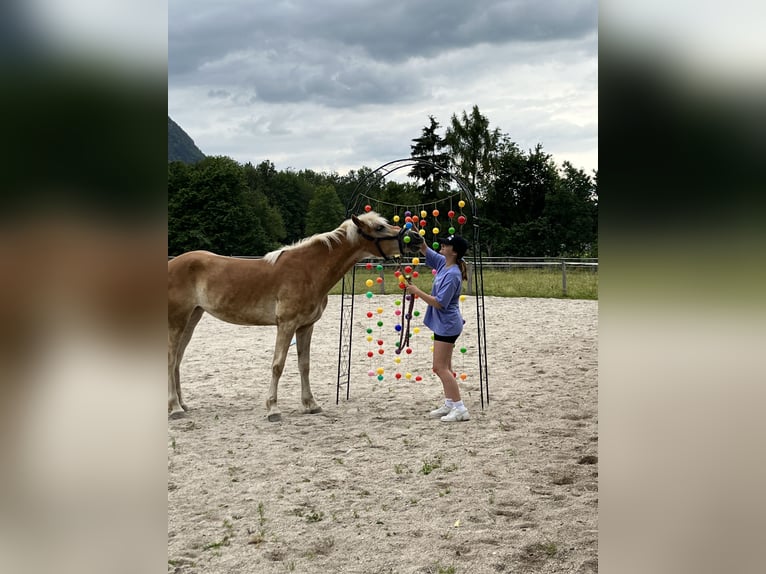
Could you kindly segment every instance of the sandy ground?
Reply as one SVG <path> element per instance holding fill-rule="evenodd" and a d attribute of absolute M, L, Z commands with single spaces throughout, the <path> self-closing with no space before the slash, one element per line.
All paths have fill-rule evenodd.
<path fill-rule="evenodd" d="M 332 296 L 324 315 L 315 327 L 312 348 L 312 390 L 324 412 L 310 416 L 302 413 L 295 346 L 290 349 L 279 389 L 282 422 L 268 423 L 265 414 L 275 327 L 236 327 L 205 315 L 198 326 L 181 366 L 182 388 L 189 411 L 184 419 L 168 420 L 168 573 L 441 573 L 597 572 L 598 532 L 597 301 L 499 298 L 485 298 L 490 401 L 481 409 L 476 348 L 475 303 L 469 296 L 463 305 L 467 328 L 458 343 L 468 351 L 455 353 L 453 368 L 468 377 L 460 386 L 472 418 L 469 422 L 446 424 L 426 414 L 441 403 L 441 386 L 430 370 L 429 332 L 425 328 L 413 338 L 413 352 L 398 369 L 413 378 L 396 380 L 392 351 L 371 361 L 366 354 L 380 336 L 390 351 L 397 336 L 364 316 L 368 308 L 383 307 L 382 319 L 393 324 L 394 296 L 360 297 L 355 312 L 350 399 L 336 402 L 340 296 Z M 367 375 L 380 365 L 385 369 L 383 382 Z M 373 343 L 365 341 L 367 327 L 373 328 Z"/>

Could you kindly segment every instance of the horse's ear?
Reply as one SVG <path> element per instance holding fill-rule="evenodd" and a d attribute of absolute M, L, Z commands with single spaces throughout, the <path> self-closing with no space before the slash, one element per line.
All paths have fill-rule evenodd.
<path fill-rule="evenodd" d="M 356 215 L 352 215 L 351 220 L 352 218 L 353 223 L 359 228 L 362 228 L 363 226 L 362 222 L 360 221 Z"/>

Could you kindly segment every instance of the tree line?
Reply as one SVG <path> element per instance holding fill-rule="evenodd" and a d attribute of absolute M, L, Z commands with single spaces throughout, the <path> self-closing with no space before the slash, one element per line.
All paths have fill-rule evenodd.
<path fill-rule="evenodd" d="M 414 164 L 409 173 L 409 182 L 366 180 L 364 193 L 379 200 L 373 207 L 390 220 L 403 212 L 393 206 L 434 206 L 446 213 L 440 202 L 456 193 L 457 185 L 443 170 L 457 175 L 475 192 L 484 256 L 537 256 L 598 257 L 598 210 L 597 173 L 590 175 L 565 161 L 560 168 L 539 144 L 526 152 L 497 128 L 491 129 L 488 120 L 475 105 L 469 114 L 453 115 L 442 136 L 441 126 L 433 116 L 411 144 L 411 157 L 429 162 Z M 168 164 L 168 251 L 170 256 L 199 248 L 226 255 L 260 255 L 310 235 L 334 229 L 346 218 L 346 209 L 359 183 L 373 172 L 366 166 L 343 175 L 309 170 L 277 171 L 271 161 L 241 164 L 226 156 L 215 156 L 190 164 L 175 161 Z M 471 238 L 470 227 L 462 233 Z M 443 225 L 447 223 L 445 215 L 440 216 Z"/>

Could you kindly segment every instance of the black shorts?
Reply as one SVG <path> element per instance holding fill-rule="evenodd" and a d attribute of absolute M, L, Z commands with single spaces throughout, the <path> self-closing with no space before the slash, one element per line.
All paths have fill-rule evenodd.
<path fill-rule="evenodd" d="M 434 340 L 453 344 L 455 343 L 459 336 L 460 335 L 449 336 L 445 336 L 439 335 L 434 333 Z"/>

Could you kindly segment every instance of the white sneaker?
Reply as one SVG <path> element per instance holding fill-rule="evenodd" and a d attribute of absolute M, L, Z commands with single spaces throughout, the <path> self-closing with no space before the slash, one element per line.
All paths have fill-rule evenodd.
<path fill-rule="evenodd" d="M 440 420 L 443 422 L 455 422 L 466 421 L 470 420 L 470 416 L 467 408 L 460 410 L 456 408 L 452 408 L 446 416 L 442 416 Z"/>
<path fill-rule="evenodd" d="M 443 416 L 448 414 L 453 408 L 444 404 L 442 406 L 430 412 L 430 416 L 433 418 L 440 418 Z"/>

